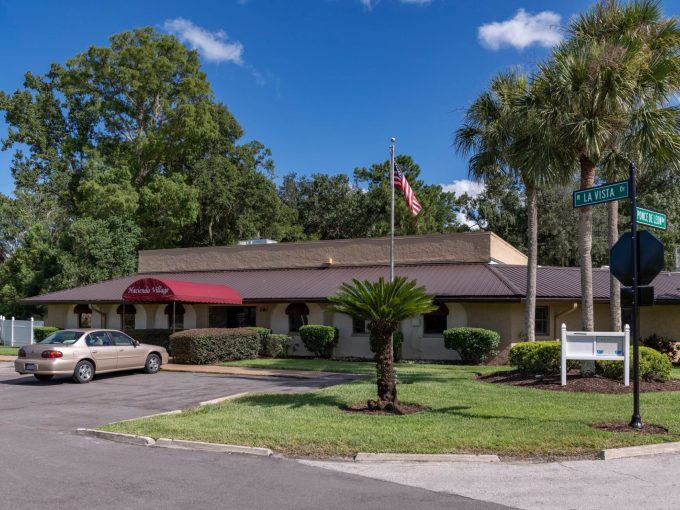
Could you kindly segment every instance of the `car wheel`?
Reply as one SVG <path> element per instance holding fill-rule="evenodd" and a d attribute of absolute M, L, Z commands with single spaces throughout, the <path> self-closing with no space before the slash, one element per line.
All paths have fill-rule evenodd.
<path fill-rule="evenodd" d="M 53 375 L 43 374 L 34 374 L 34 376 L 38 381 L 45 382 L 50 381 L 53 377 Z"/>
<path fill-rule="evenodd" d="M 90 362 L 86 360 L 81 360 L 76 366 L 74 371 L 73 380 L 78 383 L 87 383 L 91 381 L 93 377 L 95 372 L 94 365 Z"/>
<path fill-rule="evenodd" d="M 145 364 L 144 371 L 148 374 L 153 374 L 157 373 L 160 369 L 161 361 L 160 357 L 156 354 L 151 353 L 147 358 Z"/>

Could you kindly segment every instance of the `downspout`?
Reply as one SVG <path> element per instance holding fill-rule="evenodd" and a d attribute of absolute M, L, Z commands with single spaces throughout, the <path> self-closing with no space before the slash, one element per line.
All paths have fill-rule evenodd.
<path fill-rule="evenodd" d="M 564 311 L 560 313 L 555 315 L 554 320 L 554 327 L 553 331 L 554 331 L 556 335 L 559 330 L 558 329 L 558 324 L 560 321 L 560 319 L 574 312 L 578 309 L 578 302 L 574 302 L 571 308 Z"/>

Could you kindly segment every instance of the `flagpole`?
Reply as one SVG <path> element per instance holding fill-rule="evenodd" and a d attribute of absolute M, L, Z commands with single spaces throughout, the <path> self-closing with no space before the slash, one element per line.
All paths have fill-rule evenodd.
<path fill-rule="evenodd" d="M 391 200 L 390 223 L 390 282 L 394 281 L 394 242 L 395 220 L 395 212 L 394 171 L 394 151 L 396 139 L 397 138 L 391 137 L 390 154 L 390 178 Z"/>

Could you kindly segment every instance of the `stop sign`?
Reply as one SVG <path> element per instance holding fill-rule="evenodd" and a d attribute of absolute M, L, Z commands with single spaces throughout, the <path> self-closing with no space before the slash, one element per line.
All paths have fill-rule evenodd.
<path fill-rule="evenodd" d="M 638 231 L 638 256 L 639 278 L 638 285 L 649 285 L 664 267 L 664 259 L 663 244 L 651 233 L 647 231 Z M 633 282 L 633 252 L 632 233 L 624 233 L 610 251 L 610 272 L 615 277 L 625 286 L 631 286 Z"/>

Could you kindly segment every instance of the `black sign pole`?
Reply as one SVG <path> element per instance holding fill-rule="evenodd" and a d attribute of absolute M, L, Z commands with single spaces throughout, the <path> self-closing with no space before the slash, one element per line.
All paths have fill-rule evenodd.
<path fill-rule="evenodd" d="M 630 167 L 630 191 L 631 213 L 631 228 L 633 256 L 632 255 L 633 267 L 633 281 L 632 326 L 631 330 L 633 335 L 633 368 L 634 390 L 634 411 L 629 426 L 640 430 L 643 426 L 640 413 L 640 395 L 639 391 L 640 387 L 639 356 L 639 293 L 638 289 L 639 283 L 639 249 L 637 224 L 636 175 L 636 171 L 635 167 L 631 162 Z"/>

